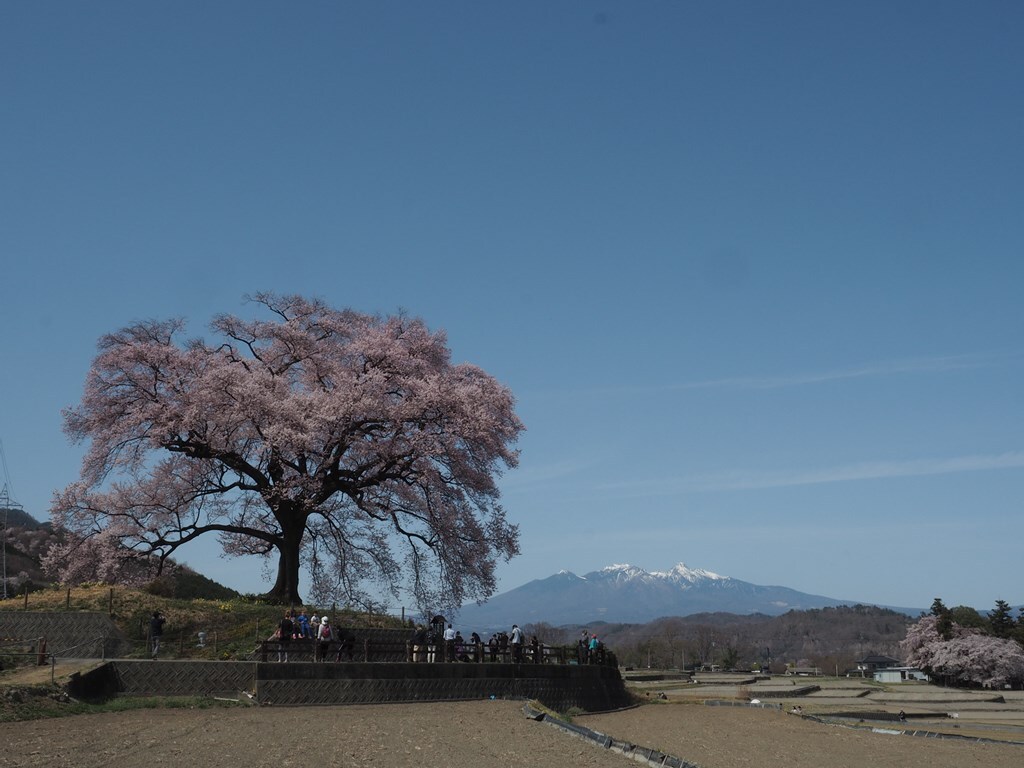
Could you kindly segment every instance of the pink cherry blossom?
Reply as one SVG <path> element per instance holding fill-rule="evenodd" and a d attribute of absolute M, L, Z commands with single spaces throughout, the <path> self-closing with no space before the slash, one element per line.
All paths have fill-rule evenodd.
<path fill-rule="evenodd" d="M 69 581 L 86 572 L 114 579 L 118 560 L 134 554 L 161 561 L 198 536 L 217 533 L 227 554 L 277 556 L 277 579 L 270 596 L 297 603 L 300 565 L 309 565 L 317 589 L 339 588 L 354 602 L 366 597 L 366 587 L 394 591 L 407 584 L 424 605 L 446 606 L 488 597 L 495 590 L 495 563 L 518 554 L 518 532 L 498 502 L 497 476 L 519 462 L 514 445 L 522 429 L 510 391 L 477 366 L 452 363 L 445 335 L 404 316 L 378 317 L 328 307 L 321 301 L 266 293 L 253 297 L 266 316 L 250 321 L 222 314 L 211 322 L 217 341 L 181 340 L 182 320 L 141 322 L 102 337 L 79 405 L 64 411 L 64 430 L 71 440 L 88 443 L 80 480 L 54 495 L 52 510 L 55 523 L 73 534 L 46 560 L 51 570 Z"/>
<path fill-rule="evenodd" d="M 920 668 L 936 676 L 955 683 L 981 685 L 987 687 L 1000 687 L 1005 684 L 1024 680 L 1024 649 L 1016 640 L 999 638 L 982 633 L 979 629 L 962 627 L 953 623 L 947 640 L 939 633 L 937 616 L 925 616 L 909 628 L 901 647 L 906 664 Z"/>

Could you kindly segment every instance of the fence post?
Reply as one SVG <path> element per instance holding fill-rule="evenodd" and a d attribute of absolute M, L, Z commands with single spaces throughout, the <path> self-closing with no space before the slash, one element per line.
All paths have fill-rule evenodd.
<path fill-rule="evenodd" d="M 217 631 L 214 631 L 213 636 L 213 646 L 214 656 L 216 657 L 218 649 L 218 638 Z"/>
<path fill-rule="evenodd" d="M 24 588 L 24 610 L 28 610 L 28 585 L 26 584 Z"/>
<path fill-rule="evenodd" d="M 70 609 L 71 594 L 71 590 L 70 585 L 68 588 L 67 586 L 66 597 L 66 609 Z"/>
<path fill-rule="evenodd" d="M 113 617 L 113 606 L 114 588 L 110 587 L 109 591 L 108 604 L 108 615 Z"/>

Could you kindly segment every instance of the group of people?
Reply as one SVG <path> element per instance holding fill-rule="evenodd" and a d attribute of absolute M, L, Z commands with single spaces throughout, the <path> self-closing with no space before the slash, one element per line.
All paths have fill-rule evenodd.
<path fill-rule="evenodd" d="M 278 641 L 278 662 L 288 662 L 288 653 L 293 641 L 300 640 L 313 640 L 314 661 L 326 661 L 332 646 L 336 648 L 335 661 L 341 661 L 343 654 L 347 654 L 349 661 L 353 659 L 353 649 L 351 639 L 346 637 L 339 628 L 332 625 L 328 616 L 318 617 L 315 613 L 308 616 L 303 608 L 298 613 L 286 611 L 271 639 Z"/>
<path fill-rule="evenodd" d="M 472 661 L 471 654 L 475 655 L 482 642 L 478 633 L 473 632 L 468 641 L 450 623 L 443 629 L 431 625 L 430 628 L 420 623 L 416 628 L 411 639 L 413 661 L 432 663 L 438 661 Z"/>
<path fill-rule="evenodd" d="M 514 623 L 510 632 L 502 631 L 492 634 L 486 645 L 477 632 L 471 633 L 469 640 L 465 640 L 460 630 L 443 624 L 417 625 L 412 637 L 412 661 L 430 663 L 439 662 L 482 662 L 486 658 L 493 662 L 510 658 L 513 663 L 522 663 L 526 658 L 525 647 L 529 645 L 531 658 L 536 664 L 543 660 L 543 648 L 536 636 L 532 636 L 528 644 L 521 628 Z"/>
<path fill-rule="evenodd" d="M 588 629 L 583 629 L 580 637 L 577 643 L 577 659 L 579 664 L 603 664 L 605 661 L 605 647 L 603 643 L 596 634 L 591 634 Z"/>
<path fill-rule="evenodd" d="M 514 663 L 521 663 L 526 659 L 525 646 L 529 646 L 530 660 L 534 663 L 543 663 L 545 651 L 535 634 L 526 644 L 524 632 L 517 624 L 513 624 L 511 631 L 493 633 L 485 645 L 477 631 L 472 633 L 468 641 L 451 625 L 442 623 L 417 626 L 411 639 L 413 662 L 482 662 L 486 657 L 492 662 L 509 659 Z M 290 610 L 285 612 L 270 640 L 278 642 L 278 662 L 287 662 L 289 651 L 294 641 L 313 640 L 314 661 L 326 661 L 332 648 L 336 649 L 335 660 L 340 662 L 344 653 L 350 661 L 354 658 L 352 639 L 332 624 L 327 616 L 307 615 L 305 608 L 296 612 Z M 584 628 L 577 643 L 577 659 L 579 664 L 602 664 L 605 660 L 605 648 L 597 635 Z M 151 657 L 156 660 L 160 647 L 165 619 L 160 612 L 155 611 L 150 622 Z"/>

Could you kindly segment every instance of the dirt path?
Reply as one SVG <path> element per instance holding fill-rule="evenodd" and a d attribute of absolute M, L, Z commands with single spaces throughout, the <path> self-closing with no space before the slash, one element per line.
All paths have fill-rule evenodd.
<path fill-rule="evenodd" d="M 637 763 L 571 736 L 551 726 L 526 719 L 520 702 L 479 701 L 453 703 L 332 707 L 177 710 L 149 710 L 0 724 L 0 766 L 23 767 L 128 768 L 261 767 L 289 768 L 317 764 L 343 767 L 420 768 L 425 764 L 454 768 L 525 765 L 531 768 L 626 768 Z M 1024 747 L 970 743 L 864 733 L 811 722 L 775 711 L 690 705 L 653 705 L 614 714 L 582 716 L 576 722 L 603 732 L 676 755 L 705 768 L 822 768 L 965 768 L 1019 768 L 1024 762 Z"/>
<path fill-rule="evenodd" d="M 59 685 L 66 684 L 72 674 L 89 670 L 99 666 L 105 662 L 94 660 L 62 660 L 53 668 L 49 665 L 21 667 L 13 671 L 5 671 L 0 677 L 0 688 L 7 687 L 55 683 Z"/>

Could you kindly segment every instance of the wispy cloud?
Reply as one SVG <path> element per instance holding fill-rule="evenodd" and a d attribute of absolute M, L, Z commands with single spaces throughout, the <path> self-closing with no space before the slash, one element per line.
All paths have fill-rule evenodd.
<path fill-rule="evenodd" d="M 908 358 L 899 360 L 874 362 L 846 368 L 838 368 L 776 376 L 745 376 L 677 382 L 667 382 L 655 385 L 625 385 L 618 387 L 598 388 L 587 390 L 588 394 L 630 395 L 693 390 L 728 389 L 743 390 L 762 390 L 806 386 L 846 380 L 873 378 L 900 375 L 919 375 L 988 368 L 1022 359 L 1024 353 L 1017 351 L 992 351 L 972 354 Z"/>
<path fill-rule="evenodd" d="M 505 475 L 500 482 L 503 492 L 508 493 L 520 492 L 533 489 L 537 487 L 550 485 L 559 481 L 579 474 L 594 466 L 593 462 L 569 460 L 543 464 L 523 465 Z"/>
<path fill-rule="evenodd" d="M 942 373 L 960 370 L 986 368 L 1020 354 L 983 353 L 977 354 L 914 358 L 865 364 L 857 367 L 834 369 L 783 376 L 763 377 L 736 377 L 676 384 L 671 388 L 680 389 L 732 388 L 739 389 L 768 389 L 800 386 L 852 379 L 879 377 L 906 374 Z"/>
<path fill-rule="evenodd" d="M 958 457 L 858 463 L 812 470 L 773 471 L 735 471 L 682 477 L 662 482 L 649 483 L 635 482 L 603 485 L 602 489 L 607 491 L 628 490 L 658 495 L 687 492 L 763 489 L 880 479 L 950 474 L 955 473 L 1020 468 L 1024 468 L 1024 451 L 1014 451 L 992 455 L 971 455 Z"/>

